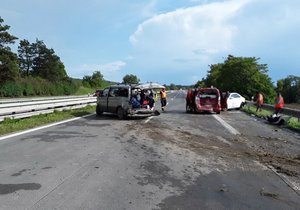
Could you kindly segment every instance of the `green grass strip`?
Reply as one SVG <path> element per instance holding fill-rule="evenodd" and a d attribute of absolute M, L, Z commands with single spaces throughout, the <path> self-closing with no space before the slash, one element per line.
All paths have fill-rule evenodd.
<path fill-rule="evenodd" d="M 260 111 L 256 112 L 256 108 L 255 106 L 247 105 L 241 109 L 247 113 L 254 115 L 261 118 L 264 117 L 270 116 L 273 113 L 267 110 L 262 109 L 261 113 Z M 298 119 L 294 117 L 291 117 L 287 123 L 287 127 L 293 130 L 300 132 L 300 123 Z"/>
<path fill-rule="evenodd" d="M 65 120 L 90 114 L 95 112 L 95 106 L 88 106 L 83 108 L 71 110 L 57 111 L 52 112 L 54 113 L 46 114 L 42 114 L 30 117 L 31 118 L 17 119 L 5 119 L 4 121 L 0 122 L 0 135 L 3 135 L 36 127 L 48 124 Z"/>

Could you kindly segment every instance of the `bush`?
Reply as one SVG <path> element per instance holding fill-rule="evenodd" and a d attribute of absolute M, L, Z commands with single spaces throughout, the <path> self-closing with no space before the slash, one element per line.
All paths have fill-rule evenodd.
<path fill-rule="evenodd" d="M 21 84 L 18 82 L 12 81 L 8 81 L 6 82 L 0 86 L 0 96 L 3 97 L 18 97 L 22 96 L 23 93 Z"/>
<path fill-rule="evenodd" d="M 0 97 L 9 97 L 32 96 L 49 96 L 70 95 L 75 94 L 81 85 L 81 82 L 76 81 L 71 79 L 67 79 L 63 81 L 50 82 L 50 81 L 43 79 L 39 77 L 34 77 L 28 76 L 30 77 L 22 78 L 18 81 L 8 81 L 4 83 L 4 84 L 0 86 Z"/>

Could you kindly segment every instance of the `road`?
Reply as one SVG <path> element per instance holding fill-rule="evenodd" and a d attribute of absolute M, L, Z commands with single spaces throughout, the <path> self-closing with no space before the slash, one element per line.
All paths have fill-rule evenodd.
<path fill-rule="evenodd" d="M 179 91 L 167 94 L 169 103 L 166 111 L 159 116 L 145 119 L 119 121 L 116 116 L 105 114 L 100 117 L 94 115 L 22 134 L 0 139 L 0 209 L 166 209 L 300 209 L 300 135 L 286 129 L 272 126 L 259 119 L 248 115 L 238 110 L 223 112 L 219 115 L 213 114 L 185 114 L 185 92 Z"/>

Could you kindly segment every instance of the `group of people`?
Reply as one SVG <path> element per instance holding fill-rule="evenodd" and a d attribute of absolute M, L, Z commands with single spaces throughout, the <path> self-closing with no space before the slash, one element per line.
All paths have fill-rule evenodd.
<path fill-rule="evenodd" d="M 130 101 L 133 107 L 133 108 L 137 108 L 149 106 L 150 109 L 153 109 L 155 101 L 154 100 L 154 95 L 152 90 L 142 90 L 139 92 L 135 92 L 132 97 Z M 160 91 L 160 95 L 161 105 L 162 111 L 165 111 L 165 108 L 167 104 L 167 93 L 164 87 Z"/>
<path fill-rule="evenodd" d="M 154 100 L 153 91 L 151 90 L 146 94 L 144 90 L 141 90 L 141 93 L 132 97 L 131 102 L 134 108 L 138 108 L 143 106 L 147 106 L 147 105 L 152 109 L 154 105 Z M 274 116 L 278 116 L 284 105 L 284 100 L 281 94 L 277 92 L 277 96 L 274 103 L 275 103 L 274 108 Z M 256 106 L 256 112 L 261 111 L 264 103 L 264 97 L 262 93 L 258 91 L 257 90 L 255 98 Z M 160 94 L 161 106 L 162 111 L 165 111 L 165 108 L 167 104 L 167 93 L 165 89 L 166 88 L 162 88 L 159 93 Z"/>
<path fill-rule="evenodd" d="M 145 93 L 145 90 L 141 90 L 139 93 L 136 89 L 135 91 L 131 98 L 131 103 L 133 107 L 133 108 L 137 108 L 149 106 L 150 109 L 153 109 L 154 105 L 154 101 L 153 94 L 152 90 L 150 90 Z"/>
<path fill-rule="evenodd" d="M 274 114 L 272 115 L 277 116 L 278 116 L 278 115 L 282 109 L 284 105 L 284 100 L 281 94 L 279 93 L 277 93 L 277 97 L 275 98 L 274 105 Z M 258 92 L 257 91 L 255 99 L 256 103 L 256 112 L 261 111 L 262 109 L 262 108 L 264 101 L 264 97 L 262 93 Z"/>

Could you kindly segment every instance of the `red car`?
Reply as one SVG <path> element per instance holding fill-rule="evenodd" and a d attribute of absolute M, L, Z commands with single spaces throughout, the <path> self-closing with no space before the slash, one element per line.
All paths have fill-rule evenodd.
<path fill-rule="evenodd" d="M 218 114 L 220 114 L 221 108 L 222 110 L 221 103 L 221 96 L 220 91 L 216 88 L 196 88 L 198 89 L 189 90 L 187 94 L 186 101 L 186 111 L 188 112 L 192 111 L 197 113 L 202 112 L 214 112 Z"/>

